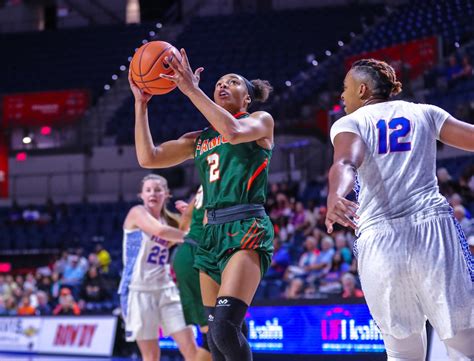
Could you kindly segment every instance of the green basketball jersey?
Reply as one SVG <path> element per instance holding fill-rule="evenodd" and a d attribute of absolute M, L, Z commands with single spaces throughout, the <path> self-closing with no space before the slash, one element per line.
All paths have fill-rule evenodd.
<path fill-rule="evenodd" d="M 266 197 L 268 172 L 272 151 L 261 147 L 255 141 L 232 145 L 213 128 L 209 127 L 204 130 L 196 140 L 195 157 L 195 162 L 198 169 L 203 187 L 205 209 L 213 209 L 224 208 L 239 204 L 264 204 Z M 248 113 L 235 114 L 235 118 L 240 119 L 248 117 Z"/>
<path fill-rule="evenodd" d="M 195 197 L 194 204 L 194 208 L 192 213 L 192 217 L 189 234 L 188 232 L 187 237 L 195 241 L 200 242 L 203 236 L 203 229 L 204 227 L 203 222 L 205 211 L 203 204 L 204 199 L 203 198 L 203 189 L 202 184 L 198 190 Z"/>

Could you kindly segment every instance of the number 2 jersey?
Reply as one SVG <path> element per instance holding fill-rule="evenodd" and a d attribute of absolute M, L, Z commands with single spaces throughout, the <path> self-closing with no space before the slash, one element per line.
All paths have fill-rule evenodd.
<path fill-rule="evenodd" d="M 364 106 L 335 122 L 331 129 L 331 139 L 333 143 L 337 133 L 350 132 L 359 135 L 366 144 L 366 151 L 364 160 L 357 172 L 357 180 L 355 189 L 360 207 L 358 214 L 360 218 L 358 223 L 359 231 L 383 219 L 394 219 L 412 215 L 422 210 L 440 207 L 448 207 L 447 201 L 439 192 L 436 175 L 436 142 L 443 124 L 450 115 L 442 109 L 432 105 L 411 103 L 404 101 L 391 101 Z"/>
<path fill-rule="evenodd" d="M 139 229 L 124 229 L 123 242 L 123 262 L 124 266 L 118 293 L 125 294 L 128 289 L 139 291 L 153 291 L 168 287 L 174 286 L 170 271 L 170 267 L 168 263 L 169 251 L 167 246 L 168 242 L 155 236 L 151 236 Z"/>
<path fill-rule="evenodd" d="M 269 164 L 271 159 L 272 151 L 261 147 L 254 141 L 232 145 L 213 128 L 209 127 L 204 130 L 196 140 L 195 157 L 195 163 L 199 171 L 201 182 L 204 192 L 204 199 L 205 209 L 215 209 L 224 208 L 239 204 L 264 204 L 266 197 Z M 239 113 L 233 117 L 244 122 L 249 113 Z"/>

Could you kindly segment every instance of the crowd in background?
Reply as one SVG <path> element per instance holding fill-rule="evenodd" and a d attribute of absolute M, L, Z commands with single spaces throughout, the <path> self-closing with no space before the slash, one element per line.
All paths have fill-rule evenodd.
<path fill-rule="evenodd" d="M 107 278 L 111 258 L 109 252 L 98 244 L 95 251 L 90 253 L 86 259 L 83 254 L 83 249 L 79 248 L 73 252 L 64 251 L 55 261 L 48 265 L 38 268 L 35 273 L 28 273 L 24 275 L 0 274 L 0 315 L 77 315 L 92 312 L 106 301 L 112 301 L 115 283 Z"/>
<path fill-rule="evenodd" d="M 356 237 L 353 230 L 336 226 L 332 235 L 327 235 L 325 224 L 327 188 L 327 174 L 306 183 L 286 182 L 269 186 L 266 208 L 275 228 L 274 253 L 271 266 L 261 284 L 279 284 L 277 297 L 292 299 L 300 298 L 363 297 L 357 272 L 357 261 L 352 251 Z M 75 315 L 87 313 L 110 313 L 117 305 L 116 289 L 119 279 L 119 272 L 108 272 L 112 261 L 110 253 L 99 244 L 86 258 L 82 248 L 62 252 L 52 262 L 24 275 L 0 274 L 0 315 Z M 474 165 L 463 170 L 459 179 L 454 179 L 445 168 L 438 168 L 437 175 L 440 191 L 447 198 L 453 209 L 453 214 L 463 229 L 474 253 Z M 32 207 L 11 211 L 8 222 L 31 222 L 30 212 L 36 213 Z M 61 212 L 49 212 L 55 217 L 61 217 Z"/>
<path fill-rule="evenodd" d="M 356 237 L 353 231 L 340 227 L 335 229 L 331 236 L 327 234 L 324 222 L 326 213 L 327 181 L 324 176 L 310 183 L 301 191 L 296 184 L 272 184 L 268 195 L 267 209 L 275 227 L 274 254 L 271 267 L 265 277 L 266 281 L 283 280 L 285 286 L 281 296 L 286 298 L 341 297 L 363 297 L 357 273 L 357 262 L 352 251 Z M 474 209 L 474 166 L 469 166 L 463 170 L 459 180 L 454 180 L 445 168 L 439 168 L 437 174 L 440 190 L 450 203 L 454 216 L 460 224 L 473 253 L 474 253 L 474 221 L 470 210 Z M 311 198 L 304 198 L 309 194 Z"/>

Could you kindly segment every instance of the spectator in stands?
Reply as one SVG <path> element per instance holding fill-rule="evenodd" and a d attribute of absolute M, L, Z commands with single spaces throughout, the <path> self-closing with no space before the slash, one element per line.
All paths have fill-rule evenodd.
<path fill-rule="evenodd" d="M 68 263 L 68 259 L 69 255 L 67 251 L 62 251 L 61 256 L 54 264 L 53 267 L 53 271 L 60 274 L 63 273 Z"/>
<path fill-rule="evenodd" d="M 16 315 L 17 313 L 17 309 L 15 299 L 13 296 L 7 296 L 4 300 L 5 307 L 6 311 L 6 314 L 11 316 L 12 315 Z"/>
<path fill-rule="evenodd" d="M 100 265 L 97 254 L 95 253 L 90 253 L 88 257 L 89 268 L 90 267 L 97 267 L 95 268 L 100 269 Z"/>
<path fill-rule="evenodd" d="M 295 210 L 291 217 L 291 219 L 290 223 L 292 224 L 296 231 L 299 231 L 303 229 L 305 225 L 306 217 L 306 212 L 304 208 L 304 206 L 302 202 L 296 202 L 295 206 Z"/>
<path fill-rule="evenodd" d="M 287 298 L 293 299 L 298 298 L 304 286 L 308 285 L 311 280 L 309 277 L 313 266 L 317 264 L 319 252 L 317 248 L 317 241 L 314 237 L 310 236 L 305 239 L 304 246 L 306 250 L 301 256 L 298 263 L 298 266 L 289 266 L 286 278 L 290 280 L 290 284 L 287 290 Z"/>
<path fill-rule="evenodd" d="M 23 221 L 28 223 L 29 222 L 35 222 L 39 221 L 40 217 L 41 216 L 39 211 L 32 205 L 30 204 L 23 210 L 22 215 Z"/>
<path fill-rule="evenodd" d="M 61 281 L 61 286 L 65 286 L 71 289 L 73 295 L 76 296 L 79 294 L 80 288 L 86 271 L 83 267 L 79 265 L 79 258 L 75 255 L 69 255 L 69 262 L 65 268 Z"/>
<path fill-rule="evenodd" d="M 30 288 L 34 290 L 36 289 L 36 280 L 33 274 L 32 273 L 28 273 L 25 279 L 23 286 L 24 290 L 26 288 Z"/>
<path fill-rule="evenodd" d="M 47 315 L 51 315 L 52 311 L 50 306 L 48 302 L 48 295 L 46 292 L 42 291 L 38 291 L 37 294 L 38 301 L 38 305 L 36 308 L 35 314 L 38 315 L 42 316 Z"/>
<path fill-rule="evenodd" d="M 281 279 L 284 275 L 287 268 L 290 263 L 290 255 L 287 246 L 282 244 L 284 243 L 276 235 L 273 242 L 274 248 L 274 252 L 272 258 L 272 262 L 268 271 L 265 276 L 266 279 Z"/>
<path fill-rule="evenodd" d="M 59 297 L 61 285 L 60 276 L 60 274 L 56 272 L 54 272 L 51 277 L 51 285 L 49 293 L 50 293 L 51 297 L 55 299 Z"/>
<path fill-rule="evenodd" d="M 328 273 L 321 278 L 320 283 L 319 291 L 322 293 L 336 294 L 340 294 L 342 290 L 341 280 L 341 276 L 350 270 L 350 264 L 346 263 L 344 260 L 340 250 L 338 249 L 333 256 L 331 268 Z"/>
<path fill-rule="evenodd" d="M 313 237 L 309 237 L 306 239 L 305 246 L 308 250 L 300 259 L 299 268 L 303 270 L 300 275 L 291 281 L 288 297 L 296 299 L 302 289 L 307 288 L 306 293 L 314 293 L 316 289 L 319 285 L 320 279 L 328 273 L 332 265 L 332 259 L 335 252 L 334 249 L 334 243 L 331 237 L 326 236 L 322 238 L 321 245 L 321 252 L 317 251 L 316 246 L 316 241 Z"/>
<path fill-rule="evenodd" d="M 35 308 L 31 305 L 29 296 L 23 296 L 20 304 L 17 310 L 17 314 L 21 316 L 26 316 L 35 315 Z"/>
<path fill-rule="evenodd" d="M 76 251 L 76 255 L 78 258 L 79 259 L 78 264 L 84 271 L 84 273 L 86 273 L 89 267 L 89 265 L 88 261 L 84 256 L 84 250 L 82 247 L 78 247 Z"/>
<path fill-rule="evenodd" d="M 18 223 L 22 221 L 22 211 L 17 202 L 15 201 L 13 201 L 12 208 L 11 206 L 9 210 L 8 219 L 9 223 L 14 224 Z"/>
<path fill-rule="evenodd" d="M 106 294 L 106 288 L 101 276 L 98 272 L 97 268 L 91 267 L 88 271 L 83 284 L 80 295 L 81 299 L 87 302 L 100 302 L 104 301 Z"/>
<path fill-rule="evenodd" d="M 79 306 L 75 302 L 70 289 L 66 288 L 62 288 L 59 299 L 59 303 L 53 311 L 53 315 L 80 315 L 81 312 Z"/>
<path fill-rule="evenodd" d="M 471 219 L 471 215 L 466 209 L 463 205 L 463 200 L 461 196 L 457 193 L 454 193 L 449 199 L 449 203 L 453 209 L 459 206 L 463 207 L 464 209 L 464 214 L 466 218 Z"/>
<path fill-rule="evenodd" d="M 24 283 L 24 279 L 23 276 L 19 275 L 18 274 L 15 278 L 15 283 L 18 288 L 23 288 Z"/>
<path fill-rule="evenodd" d="M 279 217 L 276 224 L 277 224 L 277 233 L 282 241 L 285 242 L 289 241 L 294 233 L 294 227 L 290 222 L 290 221 L 289 217 L 285 216 L 280 216 L 282 217 Z"/>
<path fill-rule="evenodd" d="M 43 291 L 49 294 L 50 292 L 51 294 L 51 278 L 47 276 L 41 276 L 37 284 L 37 287 L 39 291 Z"/>
<path fill-rule="evenodd" d="M 474 220 L 466 218 L 466 212 L 465 208 L 461 205 L 456 205 L 454 208 L 454 216 L 459 223 L 465 234 L 466 238 L 470 238 L 469 237 L 474 235 Z"/>
<path fill-rule="evenodd" d="M 462 71 L 462 66 L 459 64 L 455 55 L 453 55 L 448 58 L 448 64 L 445 70 L 445 76 L 448 86 L 449 86 L 453 85 L 455 80 L 459 77 L 459 75 Z"/>
<path fill-rule="evenodd" d="M 469 237 L 468 238 L 468 243 L 471 254 L 474 256 L 474 235 L 473 235 Z"/>
<path fill-rule="evenodd" d="M 102 245 L 98 243 L 95 249 L 100 266 L 101 273 L 105 274 L 109 272 L 109 266 L 111 263 L 111 257 L 108 251 L 104 249 Z"/>
<path fill-rule="evenodd" d="M 7 293 L 8 285 L 6 284 L 4 275 L 0 275 L 0 296 L 2 296 Z M 3 299 L 2 300 L 3 302 Z"/>
<path fill-rule="evenodd" d="M 455 182 L 453 181 L 451 176 L 447 170 L 446 168 L 438 168 L 437 171 L 437 176 L 440 193 L 447 197 L 451 196 L 455 191 L 457 187 Z"/>
<path fill-rule="evenodd" d="M 5 302 L 4 299 L 5 299 L 3 295 L 0 295 L 0 316 L 3 316 L 8 314 L 8 312 L 5 306 Z"/>
<path fill-rule="evenodd" d="M 4 294 L 6 295 L 10 295 L 13 293 L 13 289 L 17 287 L 18 286 L 14 283 L 13 276 L 11 275 L 6 275 L 5 279 Z"/>
<path fill-rule="evenodd" d="M 356 280 L 355 276 L 351 273 L 347 273 L 342 276 L 341 280 L 343 289 L 342 296 L 344 298 L 360 298 L 364 297 L 362 290 L 356 287 Z"/>
<path fill-rule="evenodd" d="M 279 185 L 276 183 L 272 183 L 274 184 L 270 184 L 269 191 L 267 195 L 266 204 L 267 213 L 270 214 L 271 211 L 276 204 L 276 197 L 279 192 Z"/>
<path fill-rule="evenodd" d="M 348 246 L 345 231 L 339 231 L 333 234 L 334 237 L 336 246 L 336 250 L 340 253 L 343 262 L 349 265 L 352 263 L 352 253 L 349 247 Z"/>
<path fill-rule="evenodd" d="M 460 79 L 461 80 L 471 78 L 473 75 L 473 68 L 470 62 L 469 56 L 465 55 L 464 55 L 462 59 L 461 71 L 455 76 L 456 79 Z"/>
<path fill-rule="evenodd" d="M 35 288 L 30 284 L 25 284 L 24 288 L 23 289 L 23 296 L 29 297 L 30 303 L 30 305 L 34 308 L 36 308 L 38 304 L 38 301 L 36 293 L 36 288 Z"/>
<path fill-rule="evenodd" d="M 292 213 L 290 205 L 290 203 L 287 196 L 283 193 L 278 193 L 276 197 L 276 203 L 272 210 L 270 214 L 271 219 L 275 221 L 284 216 L 287 217 L 291 217 Z"/>

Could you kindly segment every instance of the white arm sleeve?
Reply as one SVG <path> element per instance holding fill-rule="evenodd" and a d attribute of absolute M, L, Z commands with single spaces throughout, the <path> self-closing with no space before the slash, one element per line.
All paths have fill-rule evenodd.
<path fill-rule="evenodd" d="M 354 133 L 360 136 L 361 136 L 361 133 L 357 122 L 354 118 L 347 116 L 344 117 L 338 120 L 332 125 L 330 133 L 331 141 L 334 145 L 334 140 L 336 136 L 340 133 L 347 132 Z"/>
<path fill-rule="evenodd" d="M 439 140 L 439 135 L 442 127 L 444 123 L 451 115 L 446 111 L 441 108 L 434 105 L 424 104 L 423 107 L 426 118 L 430 121 L 430 125 L 437 139 Z"/>

